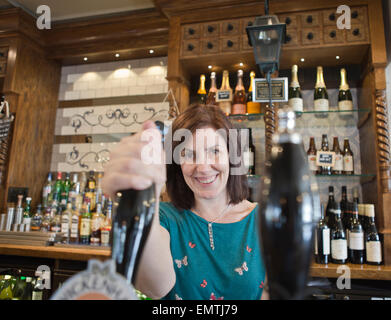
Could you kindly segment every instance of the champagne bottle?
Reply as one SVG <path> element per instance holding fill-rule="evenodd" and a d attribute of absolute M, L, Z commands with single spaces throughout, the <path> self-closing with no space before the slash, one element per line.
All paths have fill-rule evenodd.
<path fill-rule="evenodd" d="M 320 112 L 315 114 L 316 117 L 323 118 L 328 116 L 327 111 L 329 111 L 329 104 L 328 95 L 323 75 L 323 69 L 320 65 L 317 69 L 317 79 L 315 88 L 314 93 L 314 111 L 318 112 Z"/>
<path fill-rule="evenodd" d="M 352 96 L 347 80 L 347 76 L 346 71 L 343 67 L 340 72 L 341 74 L 341 81 L 339 90 L 338 101 L 338 107 L 340 111 L 352 111 L 353 109 L 353 105 Z"/>
<path fill-rule="evenodd" d="M 198 102 L 201 104 L 205 104 L 206 102 L 207 93 L 205 87 L 205 76 L 203 73 L 200 77 L 200 84 L 199 88 L 197 92 L 198 98 Z"/>
<path fill-rule="evenodd" d="M 236 84 L 233 100 L 232 110 L 232 114 L 245 114 L 246 112 L 246 95 L 245 90 L 243 84 L 243 70 L 238 70 L 237 77 L 237 86 Z"/>
<path fill-rule="evenodd" d="M 335 217 L 331 211 L 334 207 L 335 198 L 334 197 L 334 188 L 333 186 L 329 186 L 329 196 L 327 205 L 326 210 L 326 215 L 325 219 L 330 229 L 332 229 L 334 225 L 335 221 Z"/>
<path fill-rule="evenodd" d="M 343 158 L 343 168 L 344 166 L 343 173 L 346 175 L 353 175 L 354 173 L 354 164 L 353 153 L 350 148 L 349 140 L 346 138 L 344 139 Z"/>
<path fill-rule="evenodd" d="M 313 191 L 315 186 L 308 177 L 310 173 L 300 135 L 294 132 L 295 122 L 295 112 L 282 110 L 278 111 L 279 120 L 278 131 L 273 137 L 273 147 L 270 162 L 263 180 L 260 222 L 260 243 L 268 277 L 270 299 L 301 299 L 306 286 L 309 268 L 311 262 L 314 237 L 315 217 L 315 210 L 319 210 L 315 204 Z"/>
<path fill-rule="evenodd" d="M 229 79 L 229 72 L 226 70 L 224 70 L 223 73 L 223 77 L 221 87 L 219 91 L 227 91 L 232 97 L 232 89 L 230 88 Z M 231 112 L 231 104 L 232 106 L 231 100 L 229 101 L 220 101 L 218 104 L 222 111 L 227 115 L 229 115 Z"/>
<path fill-rule="evenodd" d="M 254 102 L 253 97 L 253 84 L 255 76 L 255 72 L 251 70 L 250 75 L 250 84 L 247 96 L 247 113 L 252 114 L 257 114 L 261 113 L 261 104 L 257 102 Z"/>
<path fill-rule="evenodd" d="M 248 147 L 244 152 L 244 163 L 247 168 L 248 166 L 248 175 L 255 175 L 255 147 L 253 143 L 252 133 L 252 129 L 250 128 L 248 128 L 249 136 L 249 143 Z"/>
<path fill-rule="evenodd" d="M 316 244 L 317 250 L 317 258 L 316 262 L 320 264 L 328 264 L 329 260 L 330 250 L 330 229 L 327 225 L 325 219 L 323 210 L 324 208 L 322 204 L 321 211 L 321 217 L 315 230 L 315 235 L 317 246 Z"/>
<path fill-rule="evenodd" d="M 375 222 L 375 212 L 373 204 L 366 204 L 366 214 L 368 219 L 368 223 L 367 230 L 365 237 L 366 253 L 366 260 L 367 264 L 376 265 L 380 265 L 382 262 L 382 252 L 380 239 L 377 230 Z"/>
<path fill-rule="evenodd" d="M 332 169 L 332 173 L 336 175 L 339 175 L 343 173 L 343 155 L 340 149 L 338 137 L 334 137 L 333 140 L 333 148 L 332 150 L 335 154 L 335 163 L 333 168 Z"/>
<path fill-rule="evenodd" d="M 348 246 L 349 258 L 350 262 L 354 264 L 364 264 L 364 234 L 362 226 L 358 219 L 358 209 L 356 203 L 351 203 L 352 210 L 352 214 L 353 218 L 349 230 L 349 242 Z"/>
<path fill-rule="evenodd" d="M 335 217 L 335 223 L 331 231 L 331 262 L 338 264 L 343 264 L 347 262 L 348 255 L 347 246 L 346 234 L 341 219 L 341 212 L 340 205 L 334 201 L 334 207 L 333 209 Z"/>
<path fill-rule="evenodd" d="M 323 134 L 322 137 L 322 141 L 321 150 L 319 151 L 324 151 L 328 152 L 329 151 L 329 147 L 327 134 Z M 323 175 L 330 175 L 332 174 L 331 167 L 330 165 L 322 165 L 320 168 L 320 173 Z"/>
<path fill-rule="evenodd" d="M 216 74 L 217 73 L 213 72 L 211 74 L 211 86 L 209 90 L 206 102 L 206 104 L 211 105 L 217 105 L 216 100 L 217 87 L 216 86 Z"/>
<path fill-rule="evenodd" d="M 307 155 L 309 166 L 310 171 L 314 174 L 316 174 L 319 172 L 319 168 L 316 164 L 316 156 L 317 152 L 315 144 L 315 139 L 314 137 L 310 137 L 309 150 L 308 148 Z"/>
<path fill-rule="evenodd" d="M 288 103 L 291 108 L 300 115 L 300 112 L 303 112 L 303 101 L 300 86 L 298 79 L 298 67 L 297 65 L 293 65 L 292 70 L 292 79 L 289 88 L 289 92 L 288 94 L 289 98 Z"/>
<path fill-rule="evenodd" d="M 134 190 L 130 189 L 121 191 L 117 193 L 117 198 L 114 204 L 114 215 L 112 227 L 112 258 L 115 262 L 116 266 L 116 271 L 125 276 L 129 284 L 134 283 L 137 275 L 137 269 L 143 249 L 151 227 L 157 199 L 155 192 L 155 186 L 153 183 L 150 187 L 144 190 Z M 163 123 L 155 121 L 163 137 L 164 127 Z"/>

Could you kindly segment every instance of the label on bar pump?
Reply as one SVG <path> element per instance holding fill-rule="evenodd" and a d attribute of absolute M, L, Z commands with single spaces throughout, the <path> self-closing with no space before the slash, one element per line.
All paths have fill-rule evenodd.
<path fill-rule="evenodd" d="M 104 262 L 101 262 L 97 260 L 89 260 L 87 270 L 81 272 L 71 277 L 52 295 L 51 300 L 139 300 L 137 297 L 133 287 L 127 283 L 126 279 L 115 271 L 115 262 L 111 259 Z"/>

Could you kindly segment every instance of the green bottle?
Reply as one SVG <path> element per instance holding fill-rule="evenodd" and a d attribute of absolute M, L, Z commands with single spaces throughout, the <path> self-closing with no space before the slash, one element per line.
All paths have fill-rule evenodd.
<path fill-rule="evenodd" d="M 83 244 L 90 244 L 91 230 L 91 218 L 92 218 L 90 210 L 90 199 L 87 198 L 84 203 L 81 215 L 80 232 L 80 243 Z"/>
<path fill-rule="evenodd" d="M 11 276 L 6 274 L 3 280 L 4 281 L 3 284 L 0 294 L 0 300 L 12 300 L 13 297 L 12 288 Z"/>
<path fill-rule="evenodd" d="M 53 195 L 52 200 L 58 203 L 60 203 L 62 190 L 62 184 L 63 186 L 62 179 L 62 173 L 60 172 L 58 172 L 57 177 L 57 179 L 54 185 L 53 190 Z"/>
<path fill-rule="evenodd" d="M 346 71 L 343 67 L 340 72 L 341 74 L 341 82 L 339 90 L 338 101 L 338 109 L 341 111 L 352 111 L 353 107 L 352 95 L 347 81 L 347 75 Z"/>
<path fill-rule="evenodd" d="M 71 182 L 70 178 L 70 174 L 68 171 L 66 174 L 65 182 L 64 180 L 62 184 L 61 193 L 60 204 L 65 207 L 68 201 L 69 191 L 70 193 L 72 183 Z"/>
<path fill-rule="evenodd" d="M 26 277 L 22 276 L 17 278 L 15 286 L 13 290 L 13 296 L 12 300 L 22 300 L 26 286 Z"/>
<path fill-rule="evenodd" d="M 328 116 L 327 112 L 329 111 L 329 104 L 328 95 L 323 75 L 323 69 L 320 65 L 317 68 L 317 78 L 316 85 L 314 91 L 314 111 L 320 113 L 316 113 L 315 116 L 319 118 L 324 118 Z"/>

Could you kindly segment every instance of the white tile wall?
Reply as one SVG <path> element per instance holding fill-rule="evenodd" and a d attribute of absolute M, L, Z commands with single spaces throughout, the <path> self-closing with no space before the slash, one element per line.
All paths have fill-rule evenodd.
<path fill-rule="evenodd" d="M 89 64 L 63 67 L 62 71 L 59 97 L 59 101 L 129 96 L 151 94 L 163 94 L 168 92 L 168 83 L 165 78 L 167 74 L 167 57 L 110 62 L 109 63 Z M 146 111 L 145 107 L 154 108 L 158 114 L 151 119 L 165 120 L 168 116 L 169 103 L 140 103 L 136 104 L 126 104 L 57 109 L 55 135 L 105 134 L 109 135 L 113 134 L 137 132 L 141 127 L 141 123 L 151 118 L 153 113 Z M 74 172 L 93 170 L 98 171 L 104 171 L 104 163 L 108 160 L 109 152 L 117 143 L 58 144 L 53 146 L 51 166 L 51 171 Z M 105 115 L 118 109 L 129 112 L 128 117 L 117 117 L 111 120 Z M 76 128 L 72 124 L 80 120 L 80 127 Z M 135 122 L 133 116 L 137 112 L 137 121 Z M 85 114 L 88 111 L 92 113 Z"/>

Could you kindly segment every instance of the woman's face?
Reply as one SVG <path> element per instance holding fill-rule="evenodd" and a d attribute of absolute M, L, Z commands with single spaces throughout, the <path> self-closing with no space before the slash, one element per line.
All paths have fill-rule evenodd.
<path fill-rule="evenodd" d="M 181 153 L 182 162 L 181 167 L 184 179 L 191 190 L 193 191 L 195 198 L 214 199 L 220 196 L 226 196 L 226 187 L 229 174 L 229 156 L 226 141 L 223 136 L 213 128 L 204 128 L 198 129 L 193 134 L 192 138 L 184 145 L 184 149 Z"/>

